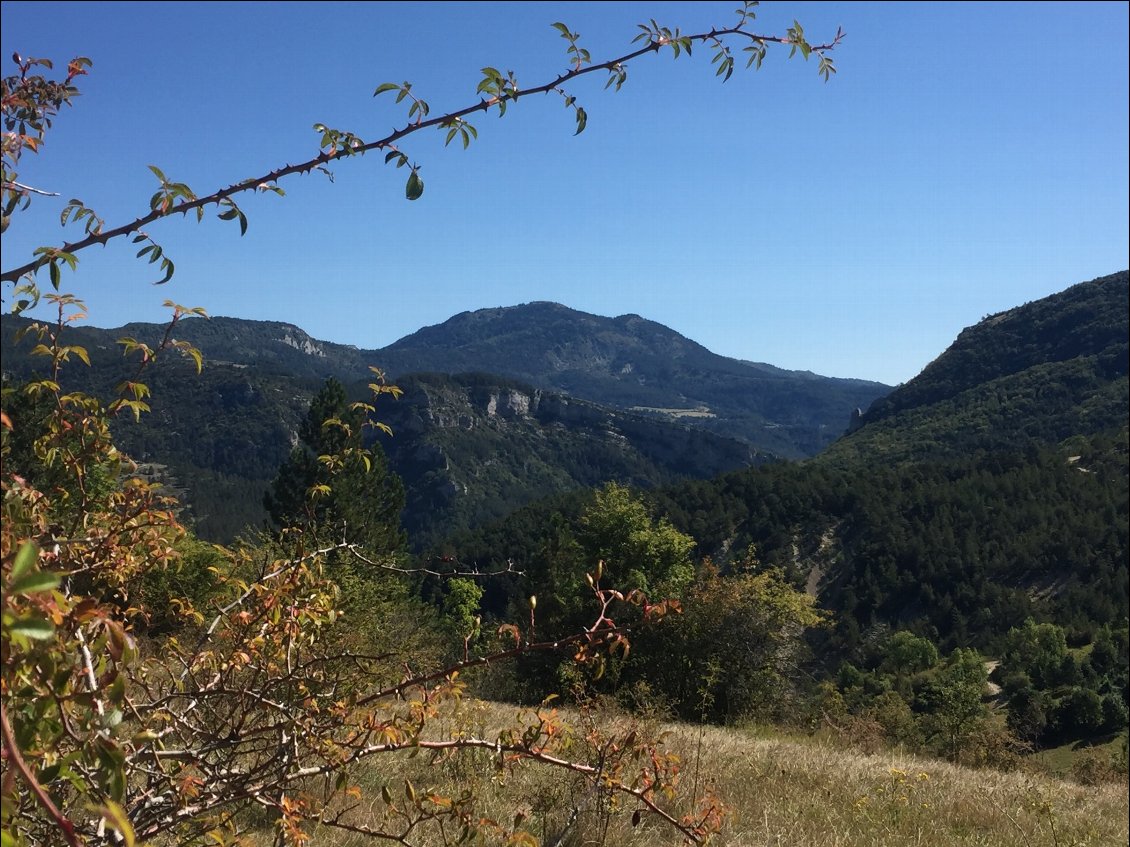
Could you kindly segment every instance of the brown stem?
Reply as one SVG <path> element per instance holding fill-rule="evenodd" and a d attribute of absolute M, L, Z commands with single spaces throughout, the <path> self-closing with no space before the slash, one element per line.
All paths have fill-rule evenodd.
<path fill-rule="evenodd" d="M 75 826 L 59 809 L 43 787 L 37 780 L 24 760 L 16 743 L 4 703 L 0 700 L 0 733 L 3 743 L 2 758 L 11 764 L 28 787 L 35 799 L 55 822 L 69 847 L 82 847 L 83 842 L 75 831 Z"/>

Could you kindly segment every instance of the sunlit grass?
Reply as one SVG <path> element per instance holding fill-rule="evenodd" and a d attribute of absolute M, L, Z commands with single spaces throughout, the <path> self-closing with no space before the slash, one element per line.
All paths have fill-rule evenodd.
<path fill-rule="evenodd" d="M 773 732 L 653 723 L 683 762 L 679 800 L 667 810 L 679 816 L 690 811 L 691 794 L 714 791 L 730 809 L 722 829 L 711 843 L 739 847 L 771 845 L 786 847 L 949 847 L 954 844 L 987 847 L 1095 847 L 1128 843 L 1128 797 L 1125 783 L 1087 787 L 1041 774 L 968 769 L 940 761 L 887 752 L 871 755 L 836 747 L 815 738 L 781 736 Z M 381 793 L 386 785 L 399 800 L 407 776 L 419 790 L 455 794 L 467 787 L 477 795 L 476 814 L 496 821 L 504 829 L 513 828 L 515 817 L 542 844 L 563 847 L 604 844 L 614 847 L 660 847 L 684 843 L 678 833 L 646 813 L 634 828 L 631 819 L 637 805 L 622 800 L 612 808 L 580 780 L 560 772 L 532 766 L 501 772 L 489 751 L 476 751 L 438 761 L 424 754 L 372 761 L 354 775 L 361 794 L 349 820 L 378 824 L 389 809 Z M 516 707 L 469 700 L 437 732 L 464 731 L 484 738 L 514 718 Z M 374 843 L 364 836 L 321 829 L 313 833 L 312 844 L 352 847 Z M 442 844 L 440 837 L 419 832 L 409 842 L 424 847 Z M 626 717 L 610 714 L 601 719 L 618 722 Z"/>

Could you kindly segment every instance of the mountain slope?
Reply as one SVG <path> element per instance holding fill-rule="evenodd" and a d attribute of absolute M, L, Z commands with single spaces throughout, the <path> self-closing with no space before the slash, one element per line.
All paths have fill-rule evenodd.
<path fill-rule="evenodd" d="M 1127 449 L 1127 273 L 1092 281 L 992 318 L 966 331 L 925 373 L 871 408 L 858 430 L 812 460 L 742 470 L 711 480 L 687 482 L 649 495 L 660 511 L 696 540 L 699 551 L 725 566 L 753 549 L 761 566 L 781 567 L 835 613 L 838 628 L 829 646 L 849 650 L 888 628 L 910 629 L 947 646 L 997 647 L 1003 634 L 1029 617 L 1057 622 L 1085 641 L 1099 625 L 1119 626 L 1128 613 L 1130 574 L 1127 570 L 1130 460 Z M 556 512 L 575 522 L 580 506 L 559 502 L 515 514 L 511 520 L 449 543 L 469 561 L 487 568 L 499 554 L 518 562 L 537 560 Z"/>
<path fill-rule="evenodd" d="M 479 371 L 499 374 L 608 406 L 676 416 L 693 425 L 743 439 L 759 448 L 791 459 L 816 454 L 845 430 L 852 409 L 867 406 L 890 387 L 862 380 L 835 379 L 722 357 L 664 326 L 635 315 L 607 318 L 576 311 L 555 303 L 537 302 L 520 306 L 464 312 L 439 325 L 424 328 L 376 352 L 383 366 L 393 375 L 419 370 L 444 372 Z"/>
<path fill-rule="evenodd" d="M 748 444 L 694 428 L 608 408 L 489 375 L 409 375 L 398 381 L 405 393 L 398 402 L 383 404 L 379 414 L 393 428 L 395 436 L 381 439 L 392 468 L 405 480 L 408 499 L 404 522 L 412 544 L 419 549 L 455 531 L 496 520 L 538 498 L 613 481 L 650 489 L 686 478 L 706 478 L 764 461 Z"/>
<path fill-rule="evenodd" d="M 1130 392 L 1130 320 L 1130 273 L 1125 271 L 1072 286 L 1061 293 L 989 317 L 962 332 L 951 346 L 916 378 L 875 402 L 859 420 L 853 432 L 830 449 L 828 459 L 860 458 L 901 460 L 961 454 L 976 450 L 1009 450 L 1028 444 L 1055 444 L 1074 436 L 1118 431 L 1125 426 Z"/>

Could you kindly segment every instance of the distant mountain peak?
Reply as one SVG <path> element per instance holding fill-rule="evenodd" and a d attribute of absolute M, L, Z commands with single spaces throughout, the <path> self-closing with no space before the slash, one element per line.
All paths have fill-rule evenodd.
<path fill-rule="evenodd" d="M 861 380 L 838 380 L 727 358 L 659 323 L 630 312 L 613 318 L 580 311 L 548 300 L 462 312 L 439 324 L 420 329 L 373 354 L 392 377 L 417 371 L 445 373 L 472 371 L 492 373 L 620 409 L 651 409 L 658 415 L 707 410 L 711 415 L 695 419 L 698 425 L 790 458 L 815 454 L 846 429 L 853 408 L 865 407 L 888 390 L 888 386 Z"/>
<path fill-rule="evenodd" d="M 367 350 L 313 338 L 304 330 L 290 323 L 219 317 L 208 320 L 187 320 L 178 326 L 178 335 L 204 352 L 205 367 L 220 363 L 261 368 L 270 374 L 320 380 L 331 375 L 348 382 L 365 378 L 371 365 L 380 368 L 392 380 L 418 372 L 452 374 L 473 372 L 493 374 L 621 410 L 639 409 L 659 418 L 683 421 L 789 459 L 817 454 L 848 427 L 852 408 L 866 407 L 890 388 L 865 380 L 832 379 L 724 357 L 668 327 L 633 312 L 610 318 L 577 310 L 556 302 L 544 300 L 463 312 L 411 334 L 381 349 Z M 148 341 L 160 338 L 163 328 L 155 324 L 134 324 L 125 333 Z M 115 353 L 114 338 L 119 331 L 88 328 L 80 329 Z"/>

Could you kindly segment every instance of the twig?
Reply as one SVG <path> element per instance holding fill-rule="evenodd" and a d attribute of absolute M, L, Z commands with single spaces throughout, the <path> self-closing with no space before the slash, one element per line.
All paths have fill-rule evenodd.
<path fill-rule="evenodd" d="M 31 193 L 42 196 L 55 197 L 62 196 L 57 192 L 51 192 L 39 189 L 14 181 L 4 181 L 1 187 L 5 190 L 17 189 L 18 190 Z"/>
<path fill-rule="evenodd" d="M 515 568 L 513 561 L 508 559 L 505 567 L 492 571 L 481 571 L 477 569 L 444 571 L 423 567 L 405 568 L 374 560 L 361 553 L 358 544 L 345 544 L 345 548 L 356 558 L 364 563 L 386 571 L 410 575 L 424 575 L 445 578 L 465 577 L 470 578 L 488 578 L 508 574 L 524 576 L 525 572 Z"/>

